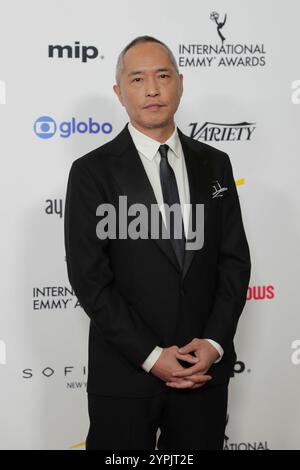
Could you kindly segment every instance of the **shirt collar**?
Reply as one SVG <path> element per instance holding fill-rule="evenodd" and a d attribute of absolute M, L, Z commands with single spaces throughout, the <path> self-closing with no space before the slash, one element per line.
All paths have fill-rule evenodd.
<path fill-rule="evenodd" d="M 137 150 L 150 160 L 153 160 L 158 151 L 159 148 L 162 144 L 156 140 L 146 135 L 134 127 L 130 121 L 128 124 L 128 129 L 130 133 Z M 178 135 L 177 126 L 175 125 L 174 131 L 165 143 L 169 146 L 177 158 L 180 158 L 181 153 L 180 152 L 181 145 L 180 140 Z"/>

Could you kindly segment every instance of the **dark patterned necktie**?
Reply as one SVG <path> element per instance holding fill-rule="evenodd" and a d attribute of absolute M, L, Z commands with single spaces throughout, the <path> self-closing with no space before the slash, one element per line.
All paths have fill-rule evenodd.
<path fill-rule="evenodd" d="M 160 178 L 164 203 L 170 207 L 175 203 L 180 204 L 179 194 L 175 175 L 173 170 L 168 161 L 167 155 L 169 147 L 166 143 L 158 148 L 161 157 L 160 166 Z M 170 240 L 174 249 L 176 255 L 181 268 L 183 267 L 184 254 L 185 250 L 185 237 L 182 214 L 180 209 L 180 217 L 174 217 L 173 211 L 170 212 L 169 225 Z M 180 235 L 180 225 L 181 227 L 181 238 L 175 238 L 175 224 L 177 224 L 178 229 L 177 231 Z M 166 216 L 166 222 L 168 222 L 168 218 Z"/>

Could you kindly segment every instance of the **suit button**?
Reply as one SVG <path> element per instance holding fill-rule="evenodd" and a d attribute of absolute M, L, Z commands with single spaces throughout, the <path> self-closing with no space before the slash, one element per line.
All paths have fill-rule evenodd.
<path fill-rule="evenodd" d="M 185 292 L 186 293 L 184 288 L 180 288 L 182 289 L 180 291 L 182 296 L 185 296 Z"/>

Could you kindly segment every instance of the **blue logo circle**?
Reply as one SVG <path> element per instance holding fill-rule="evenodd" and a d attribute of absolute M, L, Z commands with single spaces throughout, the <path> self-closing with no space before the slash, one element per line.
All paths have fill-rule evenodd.
<path fill-rule="evenodd" d="M 51 117 L 47 116 L 41 116 L 35 121 L 34 126 L 34 131 L 37 136 L 43 139 L 48 139 L 52 137 L 55 133 L 57 128 L 56 123 Z"/>

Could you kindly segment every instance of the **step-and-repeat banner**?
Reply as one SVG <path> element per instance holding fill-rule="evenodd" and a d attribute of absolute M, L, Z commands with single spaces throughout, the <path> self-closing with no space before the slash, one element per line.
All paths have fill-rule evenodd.
<path fill-rule="evenodd" d="M 299 50 L 300 38 L 300 3 L 296 0 L 279 1 L 197 0 L 153 0 L 148 4 L 135 0 L 87 0 L 83 2 L 67 0 L 37 1 L 0 0 L 0 60 L 1 246 L 0 382 L 1 386 L 0 415 L 0 449 L 83 449 L 88 427 L 86 384 L 87 374 L 87 348 L 89 319 L 80 306 L 67 278 L 63 232 L 64 204 L 68 173 L 73 160 L 109 141 L 118 134 L 128 120 L 112 89 L 118 54 L 134 37 L 145 34 L 154 36 L 168 44 L 173 51 L 184 79 L 184 94 L 176 118 L 179 128 L 189 136 L 225 151 L 231 158 L 252 257 L 252 272 L 247 302 L 239 324 L 236 339 L 238 358 L 230 385 L 230 396 L 224 449 L 300 449 L 300 337 L 299 292 L 300 226 L 299 218 L 300 76 Z"/>

